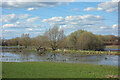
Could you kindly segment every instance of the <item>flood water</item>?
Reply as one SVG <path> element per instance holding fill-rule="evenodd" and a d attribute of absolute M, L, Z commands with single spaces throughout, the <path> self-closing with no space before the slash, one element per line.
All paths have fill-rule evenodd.
<path fill-rule="evenodd" d="M 51 62 L 58 62 L 73 63 L 87 63 L 101 65 L 111 65 L 118 66 L 118 55 L 86 55 L 74 54 L 64 53 L 66 54 L 56 53 L 57 54 L 53 53 L 48 53 L 42 54 L 35 52 L 2 52 L 2 62 L 40 62 L 44 61 Z"/>

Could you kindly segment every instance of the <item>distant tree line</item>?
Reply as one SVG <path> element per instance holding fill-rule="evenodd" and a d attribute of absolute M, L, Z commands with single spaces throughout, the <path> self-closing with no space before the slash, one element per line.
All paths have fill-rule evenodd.
<path fill-rule="evenodd" d="M 79 30 L 74 32 L 67 36 L 64 35 L 64 30 L 59 29 L 57 26 L 53 26 L 55 27 L 51 28 L 44 33 L 44 35 L 40 35 L 36 37 L 32 38 L 31 39 L 29 34 L 22 34 L 21 37 L 18 37 L 10 39 L 4 40 L 6 39 L 0 39 L 1 45 L 4 46 L 25 46 L 26 49 L 28 46 L 32 46 L 36 48 L 44 47 L 45 48 L 51 48 L 52 50 L 61 49 L 66 49 L 83 50 L 104 50 L 104 46 L 107 45 L 118 45 L 118 41 L 120 38 L 120 37 L 117 37 L 113 35 L 96 35 L 90 32 L 88 32 L 84 30 Z"/>

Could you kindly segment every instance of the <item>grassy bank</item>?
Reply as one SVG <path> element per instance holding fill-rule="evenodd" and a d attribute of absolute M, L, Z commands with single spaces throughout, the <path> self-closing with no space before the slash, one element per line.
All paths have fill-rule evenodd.
<path fill-rule="evenodd" d="M 54 50 L 48 50 L 44 52 L 45 51 L 37 51 L 34 49 L 23 49 L 21 50 L 12 50 L 13 53 L 14 52 L 32 52 L 45 53 L 59 53 L 66 54 L 64 53 L 75 54 L 88 55 L 103 55 L 101 54 L 110 55 L 120 55 L 120 52 L 116 51 L 110 51 L 112 52 L 106 51 L 96 51 L 82 50 L 68 50 L 66 49 L 62 50 L 58 50 L 52 51 Z M 9 51 L 10 50 L 7 51 L 8 53 Z M 11 52 L 11 51 L 10 51 L 10 52 Z"/>
<path fill-rule="evenodd" d="M 3 62 L 3 78 L 98 78 L 111 77 L 115 77 L 118 73 L 118 68 L 114 66 L 93 65 L 91 64 L 77 64 L 65 63 L 61 63 L 45 62 L 26 62 L 16 63 L 12 62 L 14 63 Z"/>
<path fill-rule="evenodd" d="M 99 55 L 103 54 L 110 55 L 120 55 L 120 53 L 117 51 L 110 51 L 112 52 L 106 51 L 97 51 L 83 50 L 75 50 L 63 49 L 59 49 L 54 51 L 51 49 L 47 49 L 46 53 L 51 53 L 49 52 L 56 53 L 63 53 L 63 54 L 67 53 L 76 54 L 80 54 L 93 55 L 98 55 L 99 53 Z M 16 52 L 16 51 L 20 52 L 23 51 L 27 52 L 25 51 L 30 52 L 39 52 L 35 50 L 35 48 L 31 47 L 23 49 L 18 50 L 17 48 L 17 50 L 15 49 L 12 50 Z M 106 46 L 106 49 L 117 49 L 118 46 Z M 19 47 L 23 47 L 25 46 L 21 46 Z M 5 47 L 4 45 L 3 47 Z M 42 51 L 38 51 L 40 52 Z M 10 47 L 10 46 L 9 45 L 9 47 Z M 14 47 L 15 47 L 15 46 L 14 45 Z"/>
<path fill-rule="evenodd" d="M 110 46 L 105 46 L 106 49 L 118 49 L 120 47 L 117 45 L 108 45 Z"/>
<path fill-rule="evenodd" d="M 47 52 L 58 53 L 63 53 L 63 54 L 67 53 L 76 54 L 80 54 L 93 55 L 100 55 L 104 54 L 109 55 L 120 55 L 120 53 L 117 51 L 110 51 L 112 52 L 106 51 L 94 51 L 80 50 L 56 50 L 54 51 L 49 51 Z"/>

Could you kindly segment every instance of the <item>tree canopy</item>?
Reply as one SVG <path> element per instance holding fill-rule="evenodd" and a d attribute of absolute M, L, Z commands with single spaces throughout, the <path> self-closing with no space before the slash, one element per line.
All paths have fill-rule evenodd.
<path fill-rule="evenodd" d="M 32 38 L 30 38 L 29 34 L 22 34 L 21 37 L 18 37 L 10 39 L 4 40 L 6 39 L 1 39 L 2 45 L 5 46 L 13 46 L 18 45 L 25 46 L 27 49 L 27 46 L 34 46 L 36 48 L 41 47 L 52 48 L 50 49 L 55 50 L 59 48 L 60 49 L 66 49 L 83 50 L 104 50 L 104 46 L 107 45 L 118 45 L 118 39 L 120 39 L 120 37 L 117 37 L 113 35 L 96 35 L 90 32 L 83 30 L 78 30 L 74 32 L 67 36 L 65 36 L 64 32 L 65 31 L 61 29 L 60 30 L 58 26 L 54 26 L 48 30 L 45 31 L 44 35 L 40 35 L 36 37 Z"/>

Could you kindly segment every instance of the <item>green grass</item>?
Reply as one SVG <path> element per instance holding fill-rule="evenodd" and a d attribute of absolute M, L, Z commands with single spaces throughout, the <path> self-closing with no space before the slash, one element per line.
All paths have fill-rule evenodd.
<path fill-rule="evenodd" d="M 120 55 L 120 53 L 118 51 L 112 51 L 109 53 L 109 51 L 91 51 L 91 50 L 69 50 L 69 49 L 66 49 L 64 50 L 64 49 L 61 49 L 58 51 L 58 50 L 53 51 L 52 49 L 47 49 L 46 53 L 52 52 L 52 53 L 63 53 L 64 55 L 65 53 L 71 53 L 71 54 L 86 54 L 86 55 L 96 55 L 97 54 L 97 55 L 99 54 L 100 56 L 101 54 L 106 54 L 107 55 L 110 54 L 110 55 Z M 27 51 L 27 52 L 38 52 L 35 50 L 35 48 L 32 47 L 30 48 L 30 45 L 28 49 L 23 49 L 22 51 Z M 119 47 L 115 45 L 107 46 L 105 48 L 107 49 L 117 49 Z M 2 46 L 2 47 L 6 47 L 6 46 Z M 13 47 L 13 46 L 9 46 L 9 47 Z M 24 46 L 20 46 L 20 47 L 24 47 Z M 15 47 L 15 46 L 14 46 Z M 17 46 L 16 46 L 17 47 Z"/>
<path fill-rule="evenodd" d="M 108 75 L 117 75 L 118 73 L 118 68 L 114 66 L 110 66 L 104 65 L 104 66 L 88 64 L 78 64 L 66 63 L 62 63 L 46 62 L 22 62 L 18 63 L 12 62 L 3 62 L 3 78 L 103 78 L 107 76 Z"/>
<path fill-rule="evenodd" d="M 109 49 L 118 49 L 118 46 L 116 45 L 109 45 L 111 46 L 107 46 L 104 48 Z"/>
<path fill-rule="evenodd" d="M 57 51 L 50 51 L 48 52 L 57 53 L 61 53 L 65 54 L 66 53 L 76 54 L 80 54 L 83 55 L 81 54 L 92 55 L 100 55 L 104 54 L 109 55 L 107 54 L 114 55 L 120 55 L 120 53 L 117 52 L 119 51 L 111 51 L 109 54 L 109 51 L 97 51 L 83 50 L 67 50 L 63 51 L 65 50 L 59 50 L 61 51 L 55 50 Z"/>
<path fill-rule="evenodd" d="M 25 47 L 23 46 L 0 46 L 1 47 Z"/>

